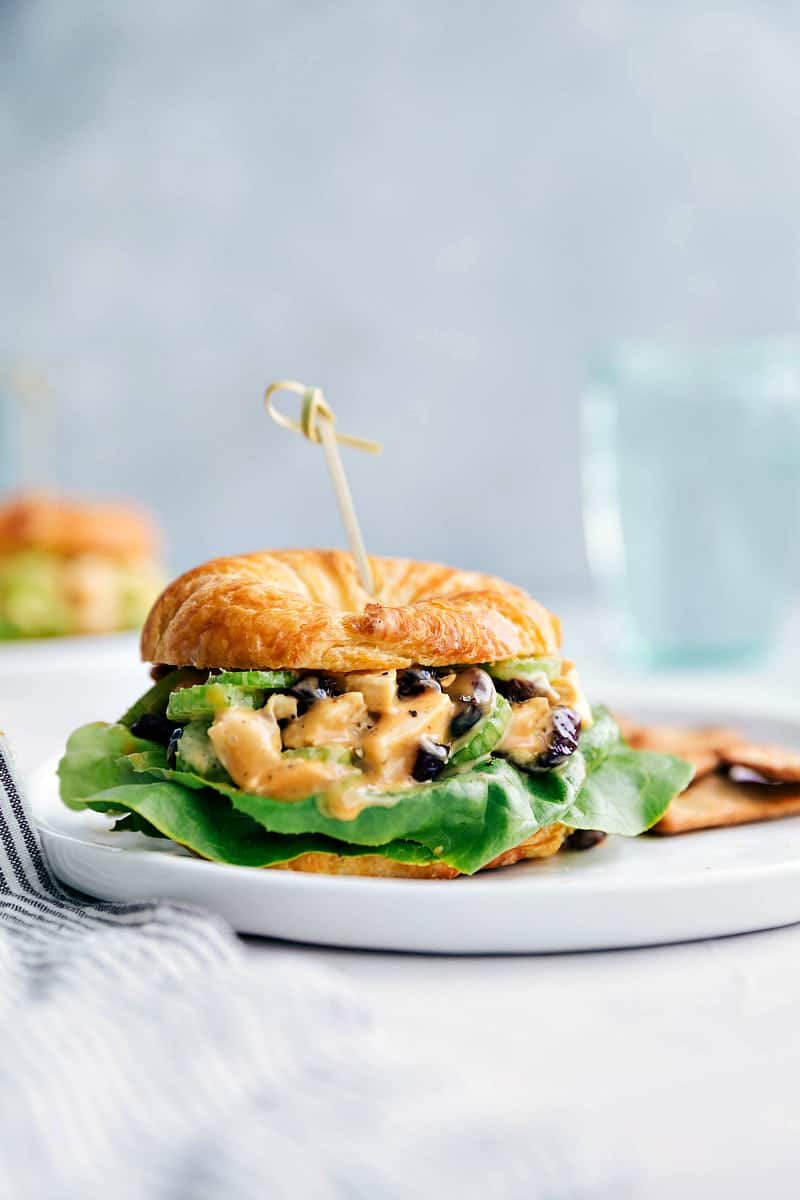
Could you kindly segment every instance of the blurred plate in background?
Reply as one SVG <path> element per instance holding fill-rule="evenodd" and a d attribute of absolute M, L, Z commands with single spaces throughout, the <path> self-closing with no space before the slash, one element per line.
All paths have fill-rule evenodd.
<path fill-rule="evenodd" d="M 74 665 L 82 670 L 90 670 L 96 666 L 107 666 L 115 659 L 125 662 L 138 658 L 139 633 L 135 630 L 101 635 L 79 635 L 58 637 L 0 640 L 0 683 L 6 673 L 22 671 L 50 671 Z"/>

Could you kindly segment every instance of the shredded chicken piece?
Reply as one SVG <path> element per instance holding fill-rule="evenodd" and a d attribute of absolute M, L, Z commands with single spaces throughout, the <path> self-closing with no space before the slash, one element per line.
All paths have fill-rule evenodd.
<path fill-rule="evenodd" d="M 283 736 L 284 745 L 289 748 L 297 748 L 328 745 L 340 745 L 353 746 L 358 745 L 361 731 L 369 724 L 366 702 L 361 692 L 349 692 L 342 695 L 316 701 L 304 716 L 295 719 L 285 728 Z"/>
<path fill-rule="evenodd" d="M 397 675 L 396 669 L 381 671 L 362 671 L 348 673 L 345 677 L 345 684 L 348 692 L 360 692 L 369 711 L 382 714 L 393 711 L 396 703 Z"/>
<path fill-rule="evenodd" d="M 266 706 L 266 710 L 274 717 L 276 721 L 293 719 L 297 717 L 297 701 L 295 697 L 282 693 L 276 693 L 271 696 L 267 702 Z"/>
<path fill-rule="evenodd" d="M 516 756 L 521 759 L 533 759 L 547 749 L 551 727 L 551 708 L 549 700 L 545 697 L 537 697 L 512 706 L 511 720 L 499 746 L 500 751 Z"/>
<path fill-rule="evenodd" d="M 285 707 L 280 701 L 291 700 L 296 705 L 293 698 L 275 695 L 261 711 L 239 706 L 225 710 L 219 714 L 209 730 L 209 736 L 220 759 L 237 786 L 252 794 L 263 795 L 282 800 L 293 800 L 327 789 L 331 783 L 347 774 L 350 768 L 337 763 L 281 756 L 281 735 L 277 720 Z"/>
<path fill-rule="evenodd" d="M 225 768 L 237 784 L 246 791 L 252 791 L 265 768 L 279 760 L 281 751 L 281 732 L 275 717 L 267 708 L 258 710 L 236 705 L 219 713 L 209 730 L 209 737 L 216 752 Z"/>

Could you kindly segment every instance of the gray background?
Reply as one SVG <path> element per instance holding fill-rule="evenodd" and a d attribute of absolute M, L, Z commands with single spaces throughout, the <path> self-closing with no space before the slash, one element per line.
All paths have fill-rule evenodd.
<path fill-rule="evenodd" d="M 58 482 L 86 490 L 128 492 L 154 505 L 168 528 L 173 563 L 180 567 L 216 552 L 281 544 L 336 544 L 343 538 L 318 451 L 271 426 L 260 407 L 264 384 L 286 374 L 324 385 L 344 428 L 386 440 L 382 460 L 346 454 L 369 548 L 468 564 L 510 575 L 552 602 L 588 588 L 580 520 L 577 406 L 587 357 L 598 343 L 620 336 L 739 336 L 790 330 L 798 318 L 800 19 L 795 7 L 779 3 L 461 3 L 427 0 L 369 3 L 139 1 L 129 4 L 0 1 L 0 355 L 52 364 L 59 406 L 54 453 Z"/>

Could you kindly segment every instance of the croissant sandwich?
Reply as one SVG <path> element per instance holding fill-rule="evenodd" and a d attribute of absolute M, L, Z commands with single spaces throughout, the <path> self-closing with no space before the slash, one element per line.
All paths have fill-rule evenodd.
<path fill-rule="evenodd" d="M 87 633 L 105 633 L 139 626 L 164 580 L 157 562 L 158 538 L 150 519 L 129 505 L 71 500 L 33 492 L 0 504 L 0 638 L 42 637 Z"/>
<path fill-rule="evenodd" d="M 374 597 L 362 590 L 351 555 L 340 551 L 286 550 L 215 559 L 179 577 L 160 595 L 143 626 L 142 657 L 153 664 L 154 685 L 115 725 L 93 724 L 73 733 L 59 768 L 62 799 L 70 806 L 113 814 L 117 828 L 167 837 L 207 859 L 234 864 L 342 874 L 446 878 L 556 853 L 575 830 L 636 835 L 655 823 L 691 776 L 692 768 L 678 757 L 628 749 L 608 711 L 589 708 L 572 664 L 561 656 L 559 620 L 520 589 L 484 574 L 398 559 L 371 558 Z"/>

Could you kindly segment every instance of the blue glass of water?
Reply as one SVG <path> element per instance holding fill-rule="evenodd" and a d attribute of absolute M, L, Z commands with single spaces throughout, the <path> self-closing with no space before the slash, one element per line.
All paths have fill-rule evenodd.
<path fill-rule="evenodd" d="M 800 341 L 777 339 L 697 350 L 630 342 L 608 350 L 593 366 L 583 406 L 583 460 L 585 529 L 590 562 L 603 592 L 620 607 L 627 623 L 627 649 L 644 665 L 712 665 L 758 657 L 766 651 L 791 598 L 797 574 L 800 503 Z"/>

